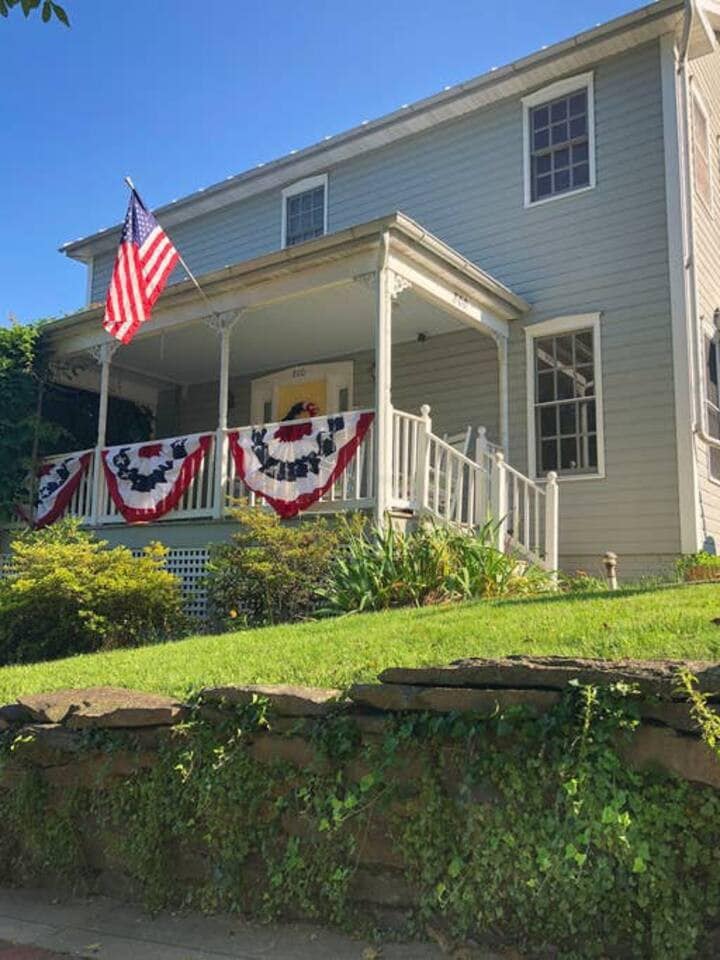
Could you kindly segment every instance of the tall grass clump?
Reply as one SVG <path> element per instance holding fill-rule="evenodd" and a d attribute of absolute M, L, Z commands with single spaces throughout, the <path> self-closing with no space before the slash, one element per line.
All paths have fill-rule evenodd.
<path fill-rule="evenodd" d="M 421 606 L 473 599 L 529 595 L 553 588 L 553 580 L 547 572 L 495 547 L 492 542 L 494 530 L 491 522 L 474 533 L 425 521 L 417 529 L 402 533 L 389 523 L 385 526 L 351 531 L 347 537 L 344 550 L 336 556 L 329 573 L 328 584 L 322 591 L 325 602 L 323 613 L 330 615 L 353 612 L 374 611 L 405 606 Z"/>

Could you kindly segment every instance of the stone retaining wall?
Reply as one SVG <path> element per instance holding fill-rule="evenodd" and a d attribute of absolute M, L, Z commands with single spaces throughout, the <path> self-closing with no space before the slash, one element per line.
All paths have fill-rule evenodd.
<path fill-rule="evenodd" d="M 0 797 L 31 767 L 58 795 L 77 786 L 96 787 L 149 770 L 157 763 L 159 746 L 174 737 L 174 728 L 198 710 L 208 723 L 228 717 L 227 709 L 267 699 L 269 726 L 250 736 L 245 747 L 258 762 L 272 764 L 282 761 L 296 767 L 322 770 L 326 762 L 306 727 L 343 712 L 356 727 L 364 743 L 378 742 L 391 716 L 410 712 L 494 714 L 519 705 L 541 716 L 557 705 L 568 684 L 629 683 L 643 691 L 639 703 L 642 721 L 621 751 L 627 763 L 638 769 L 659 768 L 675 776 L 720 790 L 720 761 L 700 738 L 688 704 L 678 692 L 677 668 L 688 667 L 698 679 L 698 685 L 711 701 L 720 699 L 720 665 L 697 664 L 586 661 L 567 658 L 514 658 L 501 660 L 471 660 L 440 667 L 386 670 L 376 684 L 357 684 L 347 692 L 284 686 L 229 686 L 204 689 L 199 705 L 187 706 L 163 696 L 113 688 L 75 690 L 19 697 L 15 703 L 0 708 L 0 731 L 16 745 L 0 766 Z M 412 906 L 417 896 L 404 877 L 402 860 L 388 837 L 382 817 L 358 838 L 358 866 L 352 881 L 351 898 L 373 911 L 402 911 Z M 115 868 L 107 846 L 88 824 L 85 842 L 87 863 L 96 873 L 97 887 L 111 893 L 134 894 L 124 878 Z M 177 863 L 177 876 L 190 882 L 206 878 L 209 867 L 201 845 Z M 412 782 L 419 774 L 416 756 L 404 754 L 396 758 L 395 778 Z M 281 820 L 286 835 L 308 839 L 309 823 L 290 814 Z M 345 771 L 351 780 L 358 780 L 368 772 L 358 759 Z M 108 750 L 99 731 L 113 731 L 113 750 Z M 476 802 L 494 802 L 493 796 L 483 796 Z M 453 783 L 452 769 L 447 770 L 448 783 Z"/>

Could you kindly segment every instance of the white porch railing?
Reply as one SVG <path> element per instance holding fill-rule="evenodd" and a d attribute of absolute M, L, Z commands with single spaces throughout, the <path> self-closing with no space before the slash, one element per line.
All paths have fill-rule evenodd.
<path fill-rule="evenodd" d="M 517 549 L 530 559 L 552 570 L 558 566 L 558 492 L 556 474 L 550 473 L 544 484 L 537 483 L 507 464 L 502 449 L 487 440 L 483 427 L 478 432 L 474 460 L 433 433 L 429 407 L 423 407 L 420 416 L 393 410 L 393 507 L 419 514 L 428 513 L 443 521 L 467 528 L 478 528 L 490 521 L 495 522 L 498 549 Z"/>
<path fill-rule="evenodd" d="M 419 415 L 392 410 L 391 508 L 414 515 L 429 515 L 467 529 L 475 529 L 492 520 L 496 527 L 496 541 L 499 549 L 515 548 L 531 559 L 554 571 L 558 562 L 558 489 L 555 474 L 550 474 L 544 483 L 536 483 L 505 462 L 503 450 L 488 442 L 483 428 L 479 429 L 473 459 L 433 433 L 429 407 L 424 406 Z M 251 506 L 260 506 L 265 502 L 247 489 L 236 473 L 234 460 L 228 450 L 227 436 L 231 431 L 213 433 L 211 446 L 199 470 L 177 506 L 160 520 L 189 520 L 225 517 L 234 499 L 247 499 Z M 375 502 L 374 430 L 372 424 L 348 467 L 312 509 L 317 512 L 370 509 Z M 93 504 L 94 451 L 90 465 L 71 501 L 66 513 L 103 525 L 125 522 L 109 494 L 103 470 L 98 470 L 97 504 Z M 226 451 L 220 458 L 215 454 L 219 436 Z M 48 458 L 52 463 L 63 457 Z M 225 469 L 217 475 L 224 460 Z"/>

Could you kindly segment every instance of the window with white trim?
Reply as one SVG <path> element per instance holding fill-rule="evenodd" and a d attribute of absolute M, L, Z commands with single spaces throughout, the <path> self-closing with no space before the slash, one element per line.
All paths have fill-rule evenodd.
<path fill-rule="evenodd" d="M 720 442 L 720 392 L 718 374 L 720 368 L 718 336 L 705 333 L 703 338 L 705 350 L 705 385 L 704 398 L 705 430 L 708 436 Z M 720 448 L 709 445 L 708 466 L 710 476 L 714 479 L 720 481 Z"/>
<path fill-rule="evenodd" d="M 525 142 L 525 202 L 527 206 L 593 187 L 595 182 L 594 131 L 594 95 L 592 73 L 558 82 L 523 99 Z"/>
<path fill-rule="evenodd" d="M 544 476 L 552 470 L 565 477 L 602 475 L 604 468 L 601 399 L 601 384 L 599 318 L 596 314 L 582 317 L 560 318 L 528 328 L 528 367 L 530 460 L 537 476 Z"/>
<path fill-rule="evenodd" d="M 692 97 L 693 164 L 693 173 L 695 190 L 701 198 L 707 205 L 711 206 L 712 195 L 711 188 L 711 175 L 709 121 L 707 113 L 696 91 Z"/>
<path fill-rule="evenodd" d="M 284 190 L 282 196 L 282 247 L 288 247 L 324 235 L 327 230 L 327 175 L 309 178 L 292 185 Z"/>

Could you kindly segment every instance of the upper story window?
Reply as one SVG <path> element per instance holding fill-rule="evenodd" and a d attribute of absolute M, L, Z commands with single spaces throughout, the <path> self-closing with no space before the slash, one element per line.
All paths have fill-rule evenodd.
<path fill-rule="evenodd" d="M 524 135 L 525 206 L 532 205 L 595 186 L 594 101 L 593 74 L 586 74 L 559 82 L 523 98 L 524 124 Z"/>
<path fill-rule="evenodd" d="M 708 115 L 696 90 L 692 97 L 693 168 L 693 173 L 695 190 L 709 208 L 712 200 L 709 122 Z"/>
<path fill-rule="evenodd" d="M 601 390 L 600 342 L 599 314 L 554 319 L 526 328 L 527 344 L 528 381 L 529 457 L 532 475 L 543 476 L 554 470 L 561 476 L 600 476 L 604 474 Z"/>
<path fill-rule="evenodd" d="M 327 231 L 327 174 L 302 180 L 284 189 L 282 193 L 282 246 L 287 247 L 324 235 Z"/>

